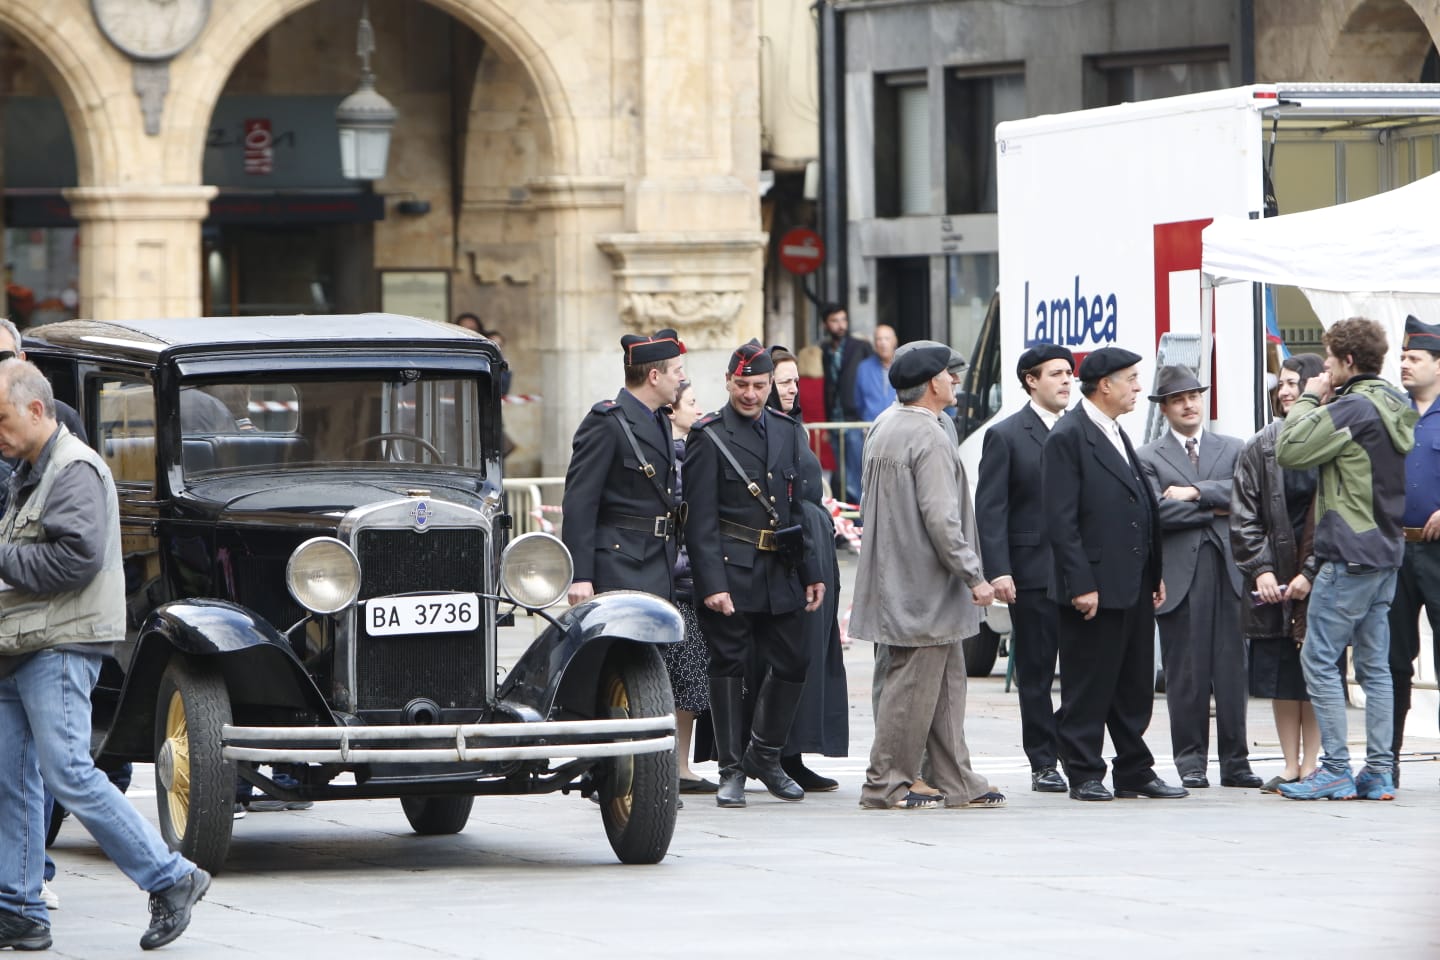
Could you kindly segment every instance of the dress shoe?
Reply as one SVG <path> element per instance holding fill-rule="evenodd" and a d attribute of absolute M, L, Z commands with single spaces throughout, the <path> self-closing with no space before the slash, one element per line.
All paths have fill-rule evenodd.
<path fill-rule="evenodd" d="M 1131 799 L 1139 798 L 1154 799 L 1169 799 L 1180 798 L 1188 796 L 1188 791 L 1181 787 L 1172 786 L 1157 777 L 1147 783 L 1139 786 L 1124 788 L 1117 787 L 1115 793 L 1116 797 Z"/>
<path fill-rule="evenodd" d="M 0 949 L 11 948 L 17 951 L 40 951 L 49 949 L 52 944 L 50 929 L 43 924 L 7 910 L 0 909 Z"/>
<path fill-rule="evenodd" d="M 1200 789 L 1209 788 L 1210 784 L 1206 773 L 1188 773 L 1182 775 L 1182 784 L 1184 788 L 1193 789 Z"/>
<path fill-rule="evenodd" d="M 189 925 L 193 907 L 204 897 L 211 883 L 211 875 L 199 867 L 169 888 L 150 894 L 149 904 L 151 923 L 140 941 L 142 949 L 149 950 L 164 946 L 179 937 Z"/>
<path fill-rule="evenodd" d="M 719 786 L 714 782 L 702 777 L 695 778 L 678 778 L 678 789 L 680 794 L 715 794 Z"/>
<path fill-rule="evenodd" d="M 1032 770 L 1032 790 L 1038 792 L 1062 793 L 1067 791 L 1067 783 L 1053 766 L 1049 766 Z"/>
<path fill-rule="evenodd" d="M 1265 784 L 1260 777 L 1251 771 L 1246 771 L 1227 777 L 1222 777 L 1221 781 L 1222 787 L 1253 788 L 1260 788 Z"/>
<path fill-rule="evenodd" d="M 782 756 L 781 763 L 783 769 L 800 787 L 804 792 L 832 792 L 838 790 L 839 784 L 837 780 L 825 777 L 806 767 L 800 754 Z"/>
<path fill-rule="evenodd" d="M 1104 785 L 1100 780 L 1085 780 L 1077 786 L 1070 786 L 1069 791 L 1070 798 L 1083 801 L 1106 801 L 1113 800 L 1114 796 Z"/>

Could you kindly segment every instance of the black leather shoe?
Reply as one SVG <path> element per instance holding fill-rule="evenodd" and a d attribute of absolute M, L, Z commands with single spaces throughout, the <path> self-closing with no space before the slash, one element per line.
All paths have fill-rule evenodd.
<path fill-rule="evenodd" d="M 1193 789 L 1198 789 L 1209 788 L 1210 783 L 1206 774 L 1202 773 L 1190 773 L 1182 775 L 1182 784 L 1184 788 Z"/>
<path fill-rule="evenodd" d="M 1188 796 L 1188 790 L 1170 785 L 1157 777 L 1149 782 L 1140 786 L 1125 788 L 1116 787 L 1115 793 L 1116 797 L 1131 799 L 1139 798 L 1154 799 L 1169 799 L 1180 798 Z"/>
<path fill-rule="evenodd" d="M 746 775 L 737 767 L 735 768 L 721 768 L 720 773 L 720 781 L 715 795 L 717 807 L 742 807 L 746 806 L 745 789 Z"/>
<path fill-rule="evenodd" d="M 1070 798 L 1083 801 L 1109 801 L 1114 799 L 1114 795 L 1098 780 L 1088 780 L 1069 788 L 1069 794 Z"/>
<path fill-rule="evenodd" d="M 1067 783 L 1053 766 L 1036 769 L 1032 771 L 1032 790 L 1037 792 L 1062 793 L 1067 792 Z"/>
<path fill-rule="evenodd" d="M 151 917 L 150 925 L 140 940 L 140 946 L 146 951 L 166 945 L 180 936 L 189 925 L 193 907 L 204 897 L 211 883 L 210 873 L 198 867 L 187 876 L 167 889 L 150 895 L 149 906 Z"/>
<path fill-rule="evenodd" d="M 9 948 L 19 951 L 41 951 L 49 949 L 52 944 L 51 930 L 43 924 L 7 910 L 0 910 L 0 949 Z"/>
<path fill-rule="evenodd" d="M 1263 784 L 1262 779 L 1251 771 L 1247 771 L 1227 777 L 1222 777 L 1221 781 L 1222 787 L 1253 788 L 1260 788 Z"/>
<path fill-rule="evenodd" d="M 800 754 L 782 756 L 781 763 L 782 768 L 800 787 L 804 792 L 832 792 L 838 790 L 839 784 L 837 780 L 825 777 L 806 767 Z"/>

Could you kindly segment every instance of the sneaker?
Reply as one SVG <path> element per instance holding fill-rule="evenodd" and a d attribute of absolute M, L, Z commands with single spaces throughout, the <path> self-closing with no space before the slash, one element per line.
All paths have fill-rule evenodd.
<path fill-rule="evenodd" d="M 1359 798 L 1366 800 L 1389 801 L 1395 798 L 1396 789 L 1392 776 L 1389 772 L 1376 773 L 1367 765 L 1355 779 L 1355 787 Z"/>
<path fill-rule="evenodd" d="M 50 886 L 48 882 L 42 880 L 41 900 L 49 910 L 58 910 L 60 906 L 60 899 Z"/>
<path fill-rule="evenodd" d="M 249 803 L 248 809 L 254 812 L 273 812 L 311 809 L 315 802 L 306 800 L 291 801 L 275 798 L 265 797 L 267 798 L 254 800 Z"/>
<path fill-rule="evenodd" d="M 248 813 L 247 805 L 238 802 L 234 804 L 233 811 L 233 820 L 237 820 L 244 819 Z"/>
<path fill-rule="evenodd" d="M 1348 769 L 1341 772 L 1332 771 L 1322 765 L 1309 776 L 1296 783 L 1281 783 L 1277 788 L 1281 796 L 1291 799 L 1304 800 L 1330 799 L 1335 800 L 1349 800 L 1357 797 L 1356 784 Z"/>
<path fill-rule="evenodd" d="M 149 903 L 151 923 L 139 942 L 143 950 L 151 950 L 168 944 L 180 936 L 189 925 L 193 907 L 204 897 L 211 883 L 210 873 L 198 867 L 184 878 L 165 890 L 150 894 Z"/>
<path fill-rule="evenodd" d="M 49 927 L 43 924 L 7 910 L 0 909 L 0 949 L 11 948 L 17 951 L 41 951 L 49 949 L 53 943 Z"/>

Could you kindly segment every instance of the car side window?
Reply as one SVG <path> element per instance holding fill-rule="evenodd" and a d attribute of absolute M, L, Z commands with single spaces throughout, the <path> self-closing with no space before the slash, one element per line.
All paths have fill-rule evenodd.
<path fill-rule="evenodd" d="M 155 480 L 156 428 L 154 394 L 151 385 L 143 379 L 103 375 L 91 381 L 97 415 L 95 445 L 105 459 L 117 484 L 153 487 Z"/>

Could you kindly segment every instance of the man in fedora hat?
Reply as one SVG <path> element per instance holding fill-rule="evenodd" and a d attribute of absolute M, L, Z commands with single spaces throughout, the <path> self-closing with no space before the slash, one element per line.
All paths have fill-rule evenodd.
<path fill-rule="evenodd" d="M 1262 782 L 1249 765 L 1246 734 L 1247 682 L 1246 655 L 1239 620 L 1242 579 L 1231 552 L 1228 515 L 1233 477 L 1243 441 L 1204 430 L 1207 389 L 1186 366 L 1162 367 L 1151 402 L 1158 404 L 1168 425 L 1164 434 L 1138 451 L 1142 471 L 1157 499 L 1167 586 L 1166 601 L 1157 608 L 1173 753 L 1184 788 L 1209 788 L 1208 771 L 1210 700 L 1214 696 L 1221 785 L 1229 787 L 1259 788 Z"/>

